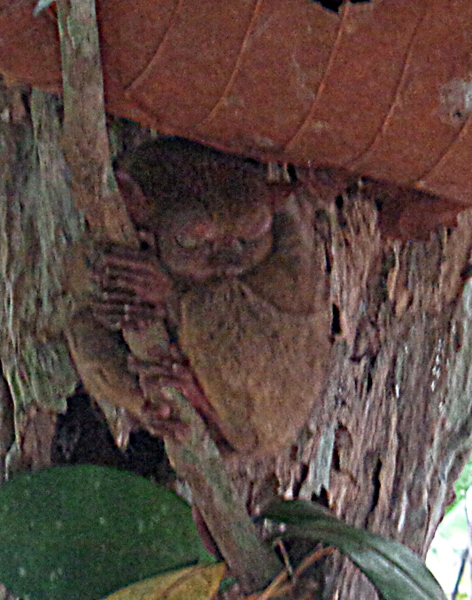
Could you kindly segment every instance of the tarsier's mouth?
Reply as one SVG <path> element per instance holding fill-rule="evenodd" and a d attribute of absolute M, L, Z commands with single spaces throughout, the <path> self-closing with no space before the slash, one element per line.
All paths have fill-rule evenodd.
<path fill-rule="evenodd" d="M 242 274 L 247 270 L 247 266 L 239 265 L 233 265 L 229 266 L 227 265 L 218 267 L 214 266 L 210 268 L 191 271 L 180 272 L 179 275 L 191 281 L 200 283 L 214 280 L 227 279 L 232 279 Z"/>
<path fill-rule="evenodd" d="M 223 265 L 215 265 L 213 271 L 216 277 L 236 277 L 247 271 L 247 265 L 243 264 L 229 264 L 227 263 Z"/>
<path fill-rule="evenodd" d="M 235 277 L 243 273 L 245 269 L 244 266 L 230 266 L 232 267 L 227 267 L 223 270 L 225 271 L 220 274 L 228 277 Z"/>
<path fill-rule="evenodd" d="M 211 267 L 216 277 L 234 277 L 239 275 L 243 273 L 247 268 L 247 264 L 239 256 L 235 256 L 229 261 L 227 257 L 215 257 L 210 263 Z"/>

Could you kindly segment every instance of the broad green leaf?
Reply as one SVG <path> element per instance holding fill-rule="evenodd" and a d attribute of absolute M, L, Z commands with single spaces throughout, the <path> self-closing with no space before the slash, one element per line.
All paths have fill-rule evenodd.
<path fill-rule="evenodd" d="M 16 595 L 33 600 L 95 600 L 133 583 L 163 572 L 188 566 L 209 557 L 200 541 L 192 519 L 190 507 L 174 493 L 132 473 L 102 467 L 88 466 L 58 467 L 28 475 L 20 475 L 0 487 L 0 580 Z"/>
<path fill-rule="evenodd" d="M 305 538 L 336 547 L 350 558 L 368 578 L 385 600 L 446 600 L 444 593 L 436 580 L 418 556 L 405 546 L 399 543 L 361 529 L 357 529 L 340 521 L 324 508 L 314 503 L 297 501 L 287 502 L 274 502 L 262 516 L 286 524 L 282 536 Z"/>
<path fill-rule="evenodd" d="M 207 566 L 200 565 L 168 573 L 133 585 L 119 591 L 106 598 L 105 600 L 159 600 L 163 599 L 168 600 L 211 600 L 217 592 L 226 568 L 224 562 Z"/>

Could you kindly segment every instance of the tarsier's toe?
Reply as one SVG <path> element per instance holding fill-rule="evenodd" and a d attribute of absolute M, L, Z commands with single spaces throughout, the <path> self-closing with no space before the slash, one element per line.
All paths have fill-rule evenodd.
<path fill-rule="evenodd" d="M 94 317 L 99 324 L 112 331 L 118 331 L 122 329 L 122 315 L 118 314 L 108 314 L 98 313 L 94 312 Z"/>
<path fill-rule="evenodd" d="M 153 307 L 143 306 L 132 306 L 125 305 L 125 311 L 122 320 L 122 329 L 140 330 L 159 321 L 163 315 L 162 311 Z"/>
<path fill-rule="evenodd" d="M 184 440 L 188 433 L 188 426 L 179 419 L 172 411 L 170 404 L 161 403 L 156 405 L 150 402 L 146 402 L 142 409 L 143 420 L 150 432 L 154 435 L 162 437 L 171 437 L 178 440 Z"/>

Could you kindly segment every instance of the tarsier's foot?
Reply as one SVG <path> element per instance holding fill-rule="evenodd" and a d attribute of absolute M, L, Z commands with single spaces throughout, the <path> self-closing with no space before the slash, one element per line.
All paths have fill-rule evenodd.
<path fill-rule="evenodd" d="M 111 251 L 103 255 L 99 263 L 94 269 L 94 278 L 98 285 L 100 292 L 93 308 L 96 318 L 106 326 L 115 330 L 139 325 L 152 322 L 162 317 L 165 312 L 165 302 L 171 291 L 171 281 L 159 267 L 154 250 L 137 250 L 126 247 L 114 246 Z"/>
<path fill-rule="evenodd" d="M 210 424 L 216 425 L 217 421 L 216 414 L 199 384 L 191 368 L 189 361 L 181 352 L 175 344 L 170 344 L 168 353 L 163 355 L 155 362 L 144 362 L 131 355 L 128 364 L 130 371 L 138 373 L 141 388 L 145 397 L 150 400 L 144 405 L 143 411 L 153 425 L 153 431 L 160 430 L 159 435 L 175 435 L 179 437 L 186 433 L 186 425 L 179 420 L 178 409 L 172 405 L 172 401 L 165 397 L 162 390 L 169 387 L 174 388 L 181 392 L 197 412 Z"/>
<path fill-rule="evenodd" d="M 171 404 L 166 400 L 162 400 L 162 403 L 148 400 L 143 406 L 141 412 L 141 421 L 152 435 L 162 437 L 170 437 L 179 440 L 184 440 L 188 434 L 188 427 L 178 416 L 177 411 L 173 410 Z"/>

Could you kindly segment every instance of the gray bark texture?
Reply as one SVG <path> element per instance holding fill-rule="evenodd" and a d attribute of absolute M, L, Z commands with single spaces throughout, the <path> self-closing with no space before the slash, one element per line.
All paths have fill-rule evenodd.
<path fill-rule="evenodd" d="M 472 448 L 471 417 L 472 385 L 468 373 L 472 355 L 471 311 L 472 297 L 466 278 L 472 246 L 472 216 L 464 212 L 456 229 L 434 233 L 426 243 L 382 240 L 377 224 L 378 214 L 373 198 L 363 197 L 361 190 L 338 196 L 333 204 L 318 204 L 316 227 L 324 243 L 330 271 L 333 312 L 333 359 L 320 407 L 331 414 L 320 414 L 317 405 L 298 442 L 275 460 L 230 460 L 228 470 L 251 511 L 256 512 L 270 492 L 290 499 L 320 499 L 348 523 L 400 541 L 424 557 L 447 503 L 453 499 L 453 484 Z M 48 466 L 57 415 L 78 382 L 62 333 L 67 317 L 67 301 L 61 287 L 63 256 L 84 230 L 84 219 L 74 208 L 67 184 L 67 170 L 59 151 L 60 125 L 55 115 L 56 100 L 42 94 L 32 94 L 33 120 L 23 110 L 22 89 L 1 90 L 0 156 L 0 221 L 1 253 L 0 357 L 3 371 L 0 396 L 0 461 L 3 472 Z M 317 568 L 316 582 L 306 600 L 375 600 L 375 591 L 360 573 L 336 553 Z M 117 148 L 136 143 L 146 136 L 135 128 L 123 127 L 114 137 Z"/>

